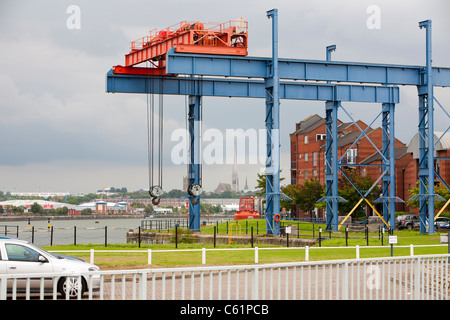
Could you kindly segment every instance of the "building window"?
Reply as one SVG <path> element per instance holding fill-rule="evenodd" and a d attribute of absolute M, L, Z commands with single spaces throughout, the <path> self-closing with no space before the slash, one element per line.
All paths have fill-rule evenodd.
<path fill-rule="evenodd" d="M 313 171 L 313 177 L 317 177 L 317 171 L 315 168 Z"/>
<path fill-rule="evenodd" d="M 307 144 L 308 142 L 308 136 L 305 135 L 304 138 L 304 144 Z"/>
<path fill-rule="evenodd" d="M 308 180 L 308 170 L 305 170 L 304 176 L 306 180 L 307 178 Z"/>
<path fill-rule="evenodd" d="M 316 141 L 325 140 L 326 140 L 326 134 L 316 134 Z"/>
<path fill-rule="evenodd" d="M 366 168 L 362 168 L 362 175 L 363 177 L 366 176 L 367 172 L 366 174 Z"/>
<path fill-rule="evenodd" d="M 305 153 L 304 160 L 306 163 L 308 160 L 308 153 Z"/>
<path fill-rule="evenodd" d="M 317 152 L 313 152 L 312 156 L 313 154 L 313 166 L 317 166 Z"/>
<path fill-rule="evenodd" d="M 350 164 L 356 164 L 357 150 L 358 149 L 349 149 L 347 153 L 347 163 Z"/>
<path fill-rule="evenodd" d="M 302 157 L 302 155 L 303 154 L 299 153 L 299 159 L 303 158 Z"/>

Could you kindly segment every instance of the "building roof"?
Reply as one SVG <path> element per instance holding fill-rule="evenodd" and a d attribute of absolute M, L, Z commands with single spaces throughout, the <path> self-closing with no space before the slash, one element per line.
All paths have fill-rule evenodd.
<path fill-rule="evenodd" d="M 314 130 L 319 127 L 325 123 L 325 119 L 320 116 L 316 114 L 313 115 L 303 120 L 298 124 L 300 124 L 300 128 L 294 133 L 296 134 L 301 134 L 313 131 Z"/>
<path fill-rule="evenodd" d="M 67 207 L 69 209 L 75 208 L 76 206 L 71 204 L 42 200 L 6 200 L 8 201 L 4 201 L 0 202 L 0 206 L 12 206 L 17 207 L 22 206 L 28 208 L 35 203 L 37 203 L 46 209 L 55 209 L 63 207 Z"/>
<path fill-rule="evenodd" d="M 338 148 L 339 148 L 352 144 L 361 134 L 361 132 L 359 131 L 352 131 L 338 136 Z M 374 131 L 376 129 L 371 129 L 373 130 L 369 130 L 365 133 L 368 135 Z M 326 148 L 326 145 L 322 145 L 319 149 L 323 149 Z M 364 137 L 361 140 L 366 138 Z"/>
<path fill-rule="evenodd" d="M 450 132 L 446 132 L 444 135 L 444 132 L 435 131 L 434 134 L 434 138 L 435 144 L 439 138 L 439 142 L 435 145 L 435 156 L 437 156 L 437 151 L 448 150 L 450 150 Z M 418 159 L 419 157 L 419 133 L 417 133 L 411 140 L 408 146 L 408 152 L 412 153 L 414 159 Z M 425 138 L 425 143 L 427 143 L 428 138 Z"/>
<path fill-rule="evenodd" d="M 379 152 L 375 152 L 370 156 L 363 160 L 360 164 L 370 164 L 374 162 L 375 161 L 381 161 L 382 159 L 381 155 Z M 395 160 L 397 160 L 401 158 L 408 153 L 407 149 L 409 148 L 407 147 L 397 147 L 399 148 L 395 148 Z"/>

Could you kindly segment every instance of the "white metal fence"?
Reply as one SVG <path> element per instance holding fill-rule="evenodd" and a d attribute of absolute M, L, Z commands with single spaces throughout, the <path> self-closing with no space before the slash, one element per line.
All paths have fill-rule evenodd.
<path fill-rule="evenodd" d="M 358 246 L 334 247 L 277 247 L 257 248 L 259 247 L 251 248 L 212 248 L 190 249 L 181 249 L 159 250 L 146 249 L 136 250 L 98 250 L 92 249 L 88 250 L 50 251 L 56 253 L 90 253 L 89 263 L 95 264 L 95 253 L 99 254 L 112 253 L 139 253 L 147 255 L 147 260 L 149 265 L 152 265 L 153 257 L 154 254 L 158 255 L 159 254 L 170 253 L 174 254 L 188 252 L 197 252 L 201 253 L 202 265 L 207 264 L 207 252 L 230 251 L 254 251 L 254 263 L 259 263 L 259 253 L 264 250 L 294 250 L 302 253 L 305 261 L 309 261 L 310 251 L 331 249 L 338 250 L 353 251 L 356 259 L 359 259 L 361 250 L 367 251 L 372 249 L 383 248 L 389 250 L 389 246 L 361 246 L 363 247 Z M 415 256 L 415 248 L 448 247 L 447 245 L 414 245 L 412 244 L 408 246 L 396 246 L 392 249 L 396 251 L 401 248 L 408 248 L 411 256 Z"/>
<path fill-rule="evenodd" d="M 188 300 L 192 299 L 209 300 L 332 300 L 368 300 L 377 299 L 396 300 L 400 299 L 423 300 L 448 300 L 450 287 L 449 265 L 450 255 L 437 255 L 341 260 L 317 262 L 306 262 L 205 267 L 108 271 L 91 272 L 87 274 L 44 274 L 22 275 L 0 276 L 0 299 L 58 299 L 55 284 L 50 293 L 45 293 L 41 284 L 36 295 L 32 293 L 31 279 L 57 278 L 63 276 L 84 277 L 87 283 L 92 283 L 93 277 L 100 277 L 100 289 L 97 293 L 89 289 L 83 296 L 79 295 L 77 299 L 110 300 Z M 18 293 L 20 280 L 26 284 L 24 294 Z M 14 291 L 7 294 L 8 288 Z M 36 281 L 42 284 L 44 280 Z"/>

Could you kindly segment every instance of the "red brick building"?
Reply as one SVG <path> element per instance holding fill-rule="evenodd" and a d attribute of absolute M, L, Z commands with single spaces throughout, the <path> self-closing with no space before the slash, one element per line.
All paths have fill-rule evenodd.
<path fill-rule="evenodd" d="M 326 130 L 325 119 L 316 114 L 296 124 L 296 131 L 290 135 L 291 147 L 291 184 L 301 184 L 310 179 L 315 178 L 322 184 L 325 184 L 325 146 Z M 359 164 L 365 159 L 377 152 L 372 143 L 380 150 L 382 149 L 382 128 L 376 128 L 374 129 L 370 128 L 366 131 L 366 135 L 370 138 L 371 142 L 364 136 L 354 144 L 354 143 L 361 134 L 358 126 L 363 130 L 367 130 L 367 125 L 361 121 L 357 121 L 358 127 L 353 123 L 343 123 L 338 120 L 338 158 L 341 158 L 344 153 L 352 146 L 340 163 L 355 164 Z M 404 143 L 396 139 L 395 147 L 407 147 Z"/>
<path fill-rule="evenodd" d="M 291 154 L 291 184 L 302 184 L 307 180 L 315 178 L 323 185 L 325 185 L 325 150 L 326 128 L 325 119 L 316 114 L 297 123 L 295 132 L 290 134 Z M 352 147 L 340 163 L 355 164 L 368 165 L 381 164 L 381 156 L 372 143 L 381 151 L 382 147 L 382 128 L 370 128 L 365 132 L 371 141 L 363 136 L 355 145 L 354 143 L 361 134 L 360 129 L 353 123 L 344 123 L 338 120 L 338 159 L 351 147 Z M 418 180 L 418 136 L 416 135 L 407 146 L 396 138 L 395 143 L 396 189 L 396 196 L 405 201 L 405 203 L 397 203 L 395 211 L 417 212 L 405 204 L 411 197 L 409 190 L 415 187 Z M 435 132 L 435 141 L 442 137 L 435 147 L 435 157 L 440 158 L 450 158 L 450 132 L 442 136 L 442 132 Z M 450 160 L 436 159 L 435 169 L 446 183 L 450 185 Z M 382 173 L 382 168 L 375 166 L 354 166 L 355 170 L 359 170 L 362 176 L 369 175 L 375 182 Z M 295 217 L 309 217 L 309 213 L 295 212 Z M 361 121 L 357 121 L 358 126 L 363 130 L 367 129 L 367 124 Z M 316 217 L 324 218 L 324 213 L 319 210 Z M 435 184 L 441 183 L 436 177 Z M 382 186 L 381 179 L 378 184 Z"/>

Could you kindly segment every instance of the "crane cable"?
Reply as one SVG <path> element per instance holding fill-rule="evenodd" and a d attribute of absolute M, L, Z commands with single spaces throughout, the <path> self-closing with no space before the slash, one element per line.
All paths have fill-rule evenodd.
<path fill-rule="evenodd" d="M 148 164 L 149 186 L 149 194 L 152 198 L 152 202 L 154 205 L 158 205 L 160 201 L 160 197 L 163 193 L 162 184 L 162 175 L 163 171 L 162 166 L 163 140 L 163 94 L 159 94 L 159 116 L 158 149 L 158 169 L 157 173 L 158 179 L 156 186 L 154 179 L 155 174 L 154 170 L 155 162 L 155 102 L 153 91 L 154 93 L 154 81 L 150 81 L 147 93 L 147 148 Z"/>

